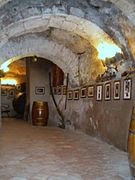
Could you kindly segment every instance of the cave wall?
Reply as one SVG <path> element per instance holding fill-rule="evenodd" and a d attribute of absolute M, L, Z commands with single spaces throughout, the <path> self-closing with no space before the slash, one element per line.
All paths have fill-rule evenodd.
<path fill-rule="evenodd" d="M 127 100 L 123 99 L 123 83 L 125 78 L 117 79 L 110 81 L 99 83 L 93 83 L 95 91 L 94 92 L 94 97 L 88 98 L 90 97 L 82 98 L 80 96 L 79 100 L 68 100 L 67 104 L 67 108 L 66 110 L 64 109 L 65 105 L 65 96 L 59 95 L 55 96 L 59 105 L 59 106 L 65 117 L 65 122 L 66 128 L 82 131 L 93 136 L 95 136 L 107 142 L 116 146 L 117 147 L 126 151 L 127 149 L 127 144 L 129 128 L 130 123 L 131 119 L 132 109 L 135 104 L 134 102 L 135 98 L 134 89 L 135 91 L 135 77 L 132 77 L 131 99 Z M 113 97 L 113 88 L 115 80 L 120 81 L 121 86 L 120 93 L 120 99 L 118 100 L 114 100 Z M 105 94 L 104 96 L 105 90 L 105 84 L 109 82 L 110 84 L 111 82 L 111 100 L 105 100 Z M 96 86 L 99 85 L 103 85 L 103 96 L 101 101 L 97 101 L 96 98 Z M 74 91 L 77 88 L 68 88 Z M 81 89 L 79 86 L 77 89 Z"/>

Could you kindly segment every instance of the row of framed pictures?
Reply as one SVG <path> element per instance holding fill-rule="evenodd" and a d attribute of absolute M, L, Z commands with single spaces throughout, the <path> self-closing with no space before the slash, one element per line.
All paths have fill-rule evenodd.
<path fill-rule="evenodd" d="M 102 101 L 104 97 L 105 102 L 106 101 L 108 101 L 112 99 L 116 100 L 120 100 L 121 96 L 121 86 L 122 82 L 119 80 L 113 82 L 113 85 L 109 82 L 103 85 L 104 84 L 91 85 L 84 87 L 83 87 L 80 89 L 68 90 L 67 95 L 67 99 L 70 100 L 79 100 L 79 98 L 86 98 L 86 97 L 90 98 L 94 98 L 98 101 Z M 123 80 L 123 84 L 122 95 L 124 100 L 127 100 L 131 99 L 132 81 L 132 79 L 125 79 Z"/>

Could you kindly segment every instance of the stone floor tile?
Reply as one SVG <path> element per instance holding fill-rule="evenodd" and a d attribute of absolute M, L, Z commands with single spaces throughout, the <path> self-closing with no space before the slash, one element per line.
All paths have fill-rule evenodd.
<path fill-rule="evenodd" d="M 127 153 L 123 152 L 112 146 L 95 138 L 93 138 L 88 135 L 82 133 L 69 130 L 64 130 L 59 128 L 53 127 L 39 127 L 33 126 L 22 120 L 10 119 L 3 119 L 3 125 L 0 131 L 0 180 L 123 180 L 130 180 L 130 174 Z"/>

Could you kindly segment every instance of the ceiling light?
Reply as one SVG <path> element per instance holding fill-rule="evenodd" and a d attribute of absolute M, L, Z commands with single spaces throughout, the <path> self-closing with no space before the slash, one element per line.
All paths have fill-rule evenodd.
<path fill-rule="evenodd" d="M 106 42 L 100 42 L 102 43 L 98 44 L 97 48 L 98 52 L 98 58 L 102 60 L 105 60 L 106 58 L 110 58 L 114 57 L 117 53 L 122 53 L 121 49 L 115 44 L 110 44 Z"/>
<path fill-rule="evenodd" d="M 3 78 L 1 80 L 1 84 L 4 85 L 16 85 L 17 83 L 18 82 L 14 79 L 8 78 L 7 79 Z"/>

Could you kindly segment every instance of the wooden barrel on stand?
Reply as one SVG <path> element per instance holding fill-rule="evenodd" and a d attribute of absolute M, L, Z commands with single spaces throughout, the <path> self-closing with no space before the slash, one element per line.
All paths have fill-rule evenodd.
<path fill-rule="evenodd" d="M 132 176 L 132 180 L 135 180 L 135 107 L 133 107 L 132 113 L 130 126 L 129 130 L 128 145 L 128 152 L 129 158 L 130 168 Z"/>
<path fill-rule="evenodd" d="M 39 101 L 35 101 L 33 102 L 32 111 L 32 124 L 36 126 L 47 126 L 49 113 L 48 107 L 48 103 L 47 102 Z"/>

